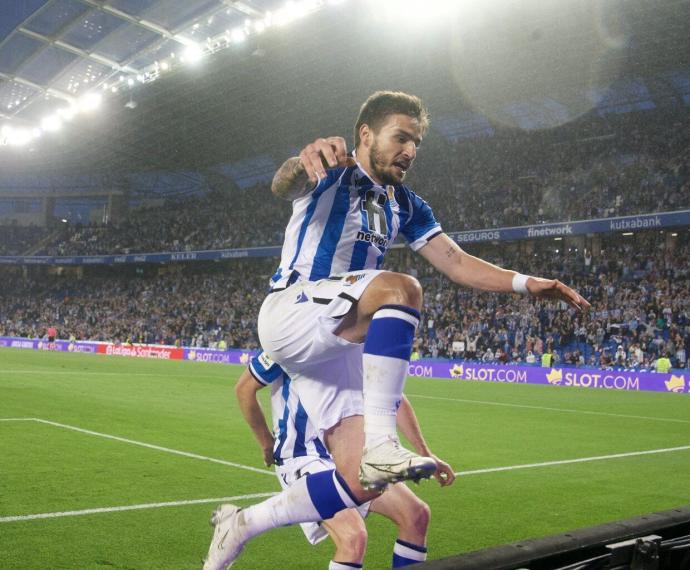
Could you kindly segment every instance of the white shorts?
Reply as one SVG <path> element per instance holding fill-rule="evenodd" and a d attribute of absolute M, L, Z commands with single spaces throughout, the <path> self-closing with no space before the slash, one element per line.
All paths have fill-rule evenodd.
<path fill-rule="evenodd" d="M 281 466 L 277 466 L 275 469 L 282 488 L 286 489 L 292 485 L 297 480 L 305 475 L 335 469 L 335 465 L 333 461 L 317 457 L 306 456 L 286 460 Z M 300 525 L 308 541 L 314 545 L 328 537 L 328 533 L 320 522 L 312 522 L 308 523 L 301 523 Z M 368 514 L 371 502 L 365 502 L 356 509 L 364 519 Z"/>
<path fill-rule="evenodd" d="M 324 432 L 335 425 L 343 418 L 363 414 L 362 383 L 362 344 L 350 342 L 334 334 L 340 320 L 360 298 L 371 281 L 383 271 L 367 270 L 353 272 L 313 282 L 298 282 L 283 290 L 269 294 L 262 305 L 258 320 L 258 331 L 262 349 L 281 366 L 292 382 L 291 386 L 298 395 L 304 408 L 322 440 Z"/>

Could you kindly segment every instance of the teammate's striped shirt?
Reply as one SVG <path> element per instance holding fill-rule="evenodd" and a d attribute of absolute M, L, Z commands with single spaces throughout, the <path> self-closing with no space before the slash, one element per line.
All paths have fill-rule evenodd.
<path fill-rule="evenodd" d="M 331 460 L 330 455 L 317 433 L 298 397 L 291 388 L 291 380 L 278 364 L 272 361 L 266 353 L 262 352 L 251 359 L 249 366 L 250 371 L 255 379 L 262 384 L 271 386 L 271 402 L 275 443 L 273 456 L 277 465 L 281 465 L 287 459 L 304 456 L 313 456 Z"/>
<path fill-rule="evenodd" d="M 428 204 L 404 185 L 382 187 L 374 183 L 359 164 L 351 167 L 330 170 L 311 193 L 293 201 L 293 212 L 286 229 L 280 265 L 270 282 L 273 289 L 283 288 L 300 279 L 312 281 L 351 271 L 380 268 L 387 250 L 401 233 L 415 252 L 442 231 Z"/>

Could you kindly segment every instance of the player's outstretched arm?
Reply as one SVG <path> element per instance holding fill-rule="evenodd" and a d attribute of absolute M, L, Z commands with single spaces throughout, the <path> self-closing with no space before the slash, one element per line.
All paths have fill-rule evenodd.
<path fill-rule="evenodd" d="M 268 426 L 264 412 L 257 398 L 258 391 L 266 387 L 254 378 L 246 367 L 236 384 L 235 391 L 240 409 L 244 417 L 252 431 L 263 453 L 263 460 L 267 467 L 273 464 L 273 452 L 274 438 Z"/>
<path fill-rule="evenodd" d="M 434 476 L 441 486 L 447 486 L 452 484 L 455 479 L 455 474 L 450 465 L 440 459 L 432 453 L 422 433 L 421 428 L 411 404 L 404 393 L 397 414 L 397 425 L 400 431 L 408 440 L 412 445 L 417 453 L 423 456 L 433 458 L 437 464 L 437 468 Z"/>
<path fill-rule="evenodd" d="M 278 170 L 273 180 L 271 188 L 274 195 L 287 200 L 293 200 L 305 195 L 314 189 L 320 180 L 326 177 L 326 170 L 355 164 L 354 158 L 348 157 L 346 143 L 342 137 L 329 137 L 327 138 L 319 138 L 302 149 L 299 156 L 288 159 Z"/>
<path fill-rule="evenodd" d="M 589 309 L 590 304 L 574 290 L 557 280 L 553 280 L 521 275 L 514 271 L 503 269 L 467 253 L 445 234 L 441 234 L 420 249 L 419 253 L 435 267 L 453 281 L 458 284 L 486 291 L 499 292 L 518 292 L 529 293 L 534 296 L 562 301 L 579 311 Z"/>

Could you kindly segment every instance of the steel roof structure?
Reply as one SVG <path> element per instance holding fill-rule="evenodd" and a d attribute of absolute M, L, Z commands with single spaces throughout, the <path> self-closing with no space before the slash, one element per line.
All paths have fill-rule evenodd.
<path fill-rule="evenodd" d="M 430 106 L 436 135 L 448 136 L 505 120 L 510 127 L 523 128 L 535 119 L 548 129 L 551 118 L 566 124 L 606 103 L 626 107 L 690 105 L 690 0 L 583 0 L 558 2 L 486 0 L 486 14 L 463 14 L 454 21 L 439 22 L 431 34 L 415 21 L 378 21 L 370 8 L 393 0 L 313 0 L 320 8 L 309 17 L 250 36 L 211 55 L 197 65 L 178 65 L 150 84 L 136 79 L 192 45 L 211 45 L 214 39 L 286 7 L 286 0 L 9 0 L 0 3 L 0 124 L 35 125 L 67 100 L 98 89 L 105 97 L 101 112 L 77 118 L 58 132 L 46 133 L 37 143 L 20 147 L 0 146 L 0 188 L 20 187 L 9 180 L 14 175 L 104 174 L 115 180 L 128 172 L 203 172 L 220 164 L 241 164 L 273 157 L 279 161 L 313 137 L 334 134 L 349 135 L 360 103 L 375 89 L 401 89 L 421 95 Z M 481 3 L 466 2 L 469 11 Z"/>
<path fill-rule="evenodd" d="M 280 7 L 281 1 L 262 0 L 10 0 L 0 3 L 0 120 L 11 120 L 17 123 L 34 123 L 55 107 L 56 101 L 72 101 L 83 94 L 115 80 L 122 75 L 139 76 L 158 61 L 179 53 L 186 46 L 200 44 L 245 24 L 247 20 L 260 20 L 271 10 Z"/>

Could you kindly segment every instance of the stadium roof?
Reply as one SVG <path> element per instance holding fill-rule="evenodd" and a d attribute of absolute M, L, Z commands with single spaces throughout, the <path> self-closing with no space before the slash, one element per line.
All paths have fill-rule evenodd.
<path fill-rule="evenodd" d="M 349 135 L 357 109 L 366 96 L 376 89 L 402 89 L 422 95 L 431 108 L 435 133 L 452 139 L 489 121 L 520 128 L 545 128 L 572 121 L 603 103 L 644 110 L 665 101 L 690 105 L 690 1 L 623 0 L 545 3 L 540 0 L 449 3 L 462 9 L 458 17 L 422 24 L 422 18 L 377 12 L 377 6 L 416 6 L 423 11 L 442 1 L 382 0 L 241 0 L 15 0 L 0 4 L 0 125 L 24 123 L 33 127 L 66 99 L 99 89 L 105 98 L 101 109 L 23 147 L 0 146 L 0 169 L 5 173 L 54 173 L 97 172 L 117 176 L 127 172 L 184 170 L 194 171 L 270 154 L 281 157 L 318 135 Z M 177 65 L 151 84 L 140 75 L 175 52 L 178 61 L 188 45 L 210 45 L 209 40 L 262 19 L 267 12 L 307 2 L 323 8 L 305 18 L 232 43 L 196 64 Z"/>
<path fill-rule="evenodd" d="M 0 3 L 0 119 L 35 122 L 56 105 L 54 100 L 72 101 L 81 95 L 116 79 L 123 74 L 139 76 L 153 65 L 186 47 L 199 44 L 244 24 L 248 18 L 254 20 L 263 18 L 268 10 L 276 8 L 282 2 L 272 0 L 13 0 Z"/>

